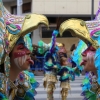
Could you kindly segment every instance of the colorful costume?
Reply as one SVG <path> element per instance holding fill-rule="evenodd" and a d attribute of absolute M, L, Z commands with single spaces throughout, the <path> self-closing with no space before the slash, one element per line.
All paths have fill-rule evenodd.
<path fill-rule="evenodd" d="M 42 15 L 32 14 L 25 16 L 26 17 L 21 16 L 11 15 L 4 7 L 2 3 L 2 0 L 0 0 L 0 33 L 0 100 L 34 100 L 35 90 L 35 89 L 38 85 L 38 84 L 34 79 L 34 75 L 31 73 L 26 71 L 19 74 L 18 80 L 17 78 L 14 82 L 11 79 L 10 81 L 9 74 L 11 68 L 10 55 L 10 54 L 16 44 L 22 43 L 25 47 L 26 50 L 30 50 L 26 48 L 25 43 L 23 38 L 25 35 L 38 27 L 39 23 L 43 23 L 47 25 L 48 27 L 48 21 L 46 17 Z M 32 62 L 31 60 L 30 58 L 30 62 Z M 19 55 L 18 53 L 17 57 Z M 17 66 L 17 63 L 16 64 Z"/>
<path fill-rule="evenodd" d="M 87 48 L 87 45 L 81 40 L 79 40 L 79 41 L 76 48 L 73 53 L 73 55 L 71 55 L 71 60 L 75 62 L 76 64 L 76 65 L 81 72 L 83 69 L 82 65 L 81 67 L 80 64 L 82 61 L 82 57 L 81 53 Z"/>
<path fill-rule="evenodd" d="M 99 64 L 100 59 L 99 54 L 100 56 L 100 37 L 99 33 L 100 29 L 100 19 L 99 21 L 100 10 L 97 11 L 99 12 L 97 12 L 95 20 L 91 21 L 86 21 L 86 22 L 82 20 L 78 19 L 70 19 L 66 21 L 61 25 L 60 30 L 61 35 L 64 31 L 65 30 L 70 30 L 70 31 L 73 35 L 78 37 L 84 41 L 87 45 L 88 47 L 87 49 L 89 50 L 91 47 L 91 52 L 94 52 L 95 53 L 94 57 L 93 61 L 94 59 L 94 65 L 96 70 L 96 74 L 97 74 L 94 79 L 92 76 L 91 78 L 87 77 L 89 78 L 86 77 L 83 83 L 83 88 L 85 89 L 84 93 L 85 91 L 85 100 L 100 100 L 100 62 Z M 87 52 L 88 52 L 88 51 L 84 51 Z"/>
<path fill-rule="evenodd" d="M 84 98 L 85 100 L 96 100 L 96 93 L 95 92 L 92 92 L 93 90 L 91 90 L 92 89 L 92 85 L 93 85 L 94 88 L 95 88 L 95 85 L 93 85 L 93 82 L 95 82 L 96 79 L 95 79 L 96 78 L 95 75 L 93 75 L 91 72 L 88 72 L 85 74 L 85 78 L 84 78 L 81 86 L 82 86 L 82 93 L 80 94 L 85 97 Z M 91 85 L 92 84 L 92 85 Z"/>
<path fill-rule="evenodd" d="M 26 71 L 24 71 L 20 73 L 16 81 L 16 84 L 18 84 L 17 87 L 18 88 L 17 91 L 16 95 L 14 99 L 15 100 L 35 100 L 34 96 L 36 95 L 35 87 L 36 89 L 39 85 L 39 84 L 34 78 L 34 74 L 32 72 Z"/>
<path fill-rule="evenodd" d="M 60 87 L 62 88 L 61 93 L 62 100 L 66 100 L 66 98 L 68 94 L 68 90 L 70 90 L 70 80 L 72 80 L 72 82 L 75 78 L 74 70 L 71 68 L 67 66 L 61 66 L 61 67 L 58 72 L 58 75 L 60 75 L 59 81 L 61 82 Z"/>
<path fill-rule="evenodd" d="M 41 39 L 39 42 L 38 40 L 38 46 L 41 48 L 38 48 L 38 50 L 39 54 L 44 55 L 46 52 L 47 51 L 49 50 L 50 46 L 42 41 Z"/>
<path fill-rule="evenodd" d="M 57 56 L 56 52 L 58 51 L 56 51 L 57 49 L 55 45 L 56 39 L 55 41 L 56 37 L 57 33 L 58 35 L 58 31 L 54 30 L 52 36 L 51 46 L 49 50 L 50 51 L 47 51 L 44 57 L 45 59 L 44 69 L 45 71 L 45 76 L 43 80 L 44 81 L 43 85 L 44 83 L 44 88 L 47 88 L 47 100 L 54 100 L 53 95 L 54 90 L 55 88 L 55 84 L 57 81 L 57 71 L 58 67 Z"/>

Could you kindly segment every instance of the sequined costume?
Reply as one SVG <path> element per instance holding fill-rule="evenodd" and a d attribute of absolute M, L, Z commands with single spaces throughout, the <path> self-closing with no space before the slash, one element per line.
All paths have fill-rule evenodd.
<path fill-rule="evenodd" d="M 70 90 L 70 80 L 72 80 L 72 82 L 75 78 L 74 68 L 73 70 L 71 67 L 65 66 L 61 66 L 61 67 L 58 72 L 57 74 L 60 76 L 59 80 L 61 84 L 60 85 L 61 89 L 62 87 L 61 93 L 61 97 L 62 99 L 60 100 L 66 100 L 68 95 L 68 90 Z"/>
<path fill-rule="evenodd" d="M 56 81 L 57 83 L 57 71 L 59 66 L 58 65 L 57 59 L 57 55 L 56 51 L 57 53 L 57 49 L 55 45 L 56 40 L 55 42 L 56 35 L 58 34 L 58 31 L 54 30 L 52 36 L 51 46 L 49 50 L 50 51 L 47 51 L 44 57 L 45 59 L 44 69 L 45 71 L 45 75 L 43 79 L 44 83 L 43 82 L 44 88 L 48 89 L 47 90 L 47 100 L 54 100 L 53 94 L 55 87 Z"/>
<path fill-rule="evenodd" d="M 17 90 L 16 96 L 15 96 L 14 100 L 35 100 L 34 96 L 37 94 L 36 90 L 35 90 L 39 85 L 39 83 L 35 80 L 34 75 L 32 72 L 26 71 L 22 71 L 24 72 L 21 72 L 16 80 L 15 84 L 16 84 L 18 89 Z"/>
<path fill-rule="evenodd" d="M 81 87 L 82 85 L 82 91 L 81 95 L 84 96 L 84 99 L 91 100 L 96 100 L 96 93 L 95 92 L 91 92 L 93 91 L 93 87 L 95 91 L 95 85 L 93 84 L 96 80 L 95 77 L 96 79 L 95 75 L 94 75 L 90 72 L 86 72 L 85 77 L 83 80 Z M 91 91 L 91 89 L 92 89 L 92 90 Z"/>
<path fill-rule="evenodd" d="M 35 90 L 35 89 L 38 85 L 38 84 L 34 79 L 34 75 L 32 73 L 25 71 L 20 73 L 18 78 L 14 81 L 10 80 L 9 76 L 10 70 L 12 66 L 11 67 L 10 57 L 11 59 L 10 54 L 16 44 L 22 43 L 29 52 L 29 49 L 25 46 L 25 42 L 23 38 L 25 35 L 38 27 L 39 23 L 43 23 L 48 26 L 48 21 L 46 17 L 42 15 L 35 14 L 31 14 L 26 16 L 21 16 L 11 15 L 6 9 L 3 5 L 2 0 L 0 0 L 0 33 L 0 100 L 34 100 Z M 30 61 L 31 63 L 31 58 Z"/>
<path fill-rule="evenodd" d="M 87 45 L 88 48 L 84 51 L 85 53 L 89 51 L 85 51 L 90 48 L 91 48 L 91 52 L 94 52 L 94 63 L 93 63 L 95 67 L 94 67 L 96 70 L 95 78 L 91 77 L 91 79 L 86 77 L 83 83 L 83 88 L 86 89 L 84 93 L 85 94 L 85 98 L 83 99 L 88 100 L 100 100 L 100 62 L 99 64 L 100 59 L 99 54 L 100 56 L 100 34 L 99 36 L 100 28 L 100 6 L 99 9 L 96 15 L 95 20 L 89 21 L 85 21 L 78 19 L 70 19 L 62 23 L 64 24 L 61 24 L 60 29 L 61 30 L 59 30 L 61 34 L 66 30 L 69 30 L 71 33 L 72 34 L 77 37 L 78 37 L 84 41 Z M 92 78 L 92 83 L 91 81 Z"/>

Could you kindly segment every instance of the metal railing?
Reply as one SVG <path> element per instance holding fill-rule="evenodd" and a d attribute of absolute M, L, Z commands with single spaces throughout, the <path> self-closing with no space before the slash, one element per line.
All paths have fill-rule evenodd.
<path fill-rule="evenodd" d="M 37 71 L 35 70 L 41 71 L 45 70 L 44 69 L 43 65 L 44 67 L 44 57 L 35 57 L 38 59 L 34 61 L 34 65 L 31 65 L 30 68 L 32 70 Z"/>

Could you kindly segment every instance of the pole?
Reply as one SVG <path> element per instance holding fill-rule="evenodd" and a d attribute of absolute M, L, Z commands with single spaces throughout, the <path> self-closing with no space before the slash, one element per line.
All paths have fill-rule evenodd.
<path fill-rule="evenodd" d="M 22 8 L 23 0 L 17 0 L 17 15 L 21 15 L 22 13 Z"/>
<path fill-rule="evenodd" d="M 91 5 L 91 20 L 95 19 L 93 18 L 94 16 L 94 0 L 92 0 Z"/>

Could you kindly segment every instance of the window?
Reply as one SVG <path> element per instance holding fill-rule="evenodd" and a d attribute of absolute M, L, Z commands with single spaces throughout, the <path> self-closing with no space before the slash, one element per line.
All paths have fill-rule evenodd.
<path fill-rule="evenodd" d="M 11 9 L 11 14 L 17 15 L 17 6 L 12 6 Z"/>
<path fill-rule="evenodd" d="M 24 3 L 22 6 L 22 13 L 30 13 L 31 11 L 31 2 L 27 2 L 29 3 Z M 17 5 L 13 6 L 11 8 L 11 13 L 16 15 L 17 13 Z"/>
<path fill-rule="evenodd" d="M 24 3 L 22 6 L 22 13 L 27 13 L 31 12 L 31 2 L 27 2 L 29 3 Z"/>
<path fill-rule="evenodd" d="M 47 17 L 51 25 L 51 23 L 56 23 L 56 17 Z"/>
<path fill-rule="evenodd" d="M 42 38 L 51 38 L 52 37 L 52 33 L 54 29 L 55 31 L 55 27 L 49 27 L 49 31 L 47 28 L 48 27 L 42 27 Z M 63 38 L 67 37 L 65 38 L 73 37 L 69 31 L 65 31 L 63 34 L 63 36 L 60 36 L 60 34 L 58 34 L 57 38 Z M 67 34 L 66 35 L 66 33 L 67 33 Z"/>
<path fill-rule="evenodd" d="M 64 31 L 63 36 L 62 34 L 62 38 L 68 37 L 66 38 L 74 37 L 74 35 L 73 37 L 69 31 Z"/>
<path fill-rule="evenodd" d="M 42 27 L 42 38 L 51 38 L 52 36 L 53 29 L 54 31 L 56 28 L 56 26 L 58 19 L 59 18 L 55 16 L 50 16 L 52 17 L 48 16 L 47 19 L 48 17 L 49 22 L 51 25 L 55 25 L 55 28 L 54 26 L 50 27 L 49 26 L 49 31 L 46 27 Z M 71 18 L 76 18 L 85 20 L 89 20 L 90 18 L 90 16 L 85 17 L 87 16 L 83 17 L 79 16 L 78 18 L 77 16 L 75 17 L 76 16 L 66 17 L 67 15 L 63 17 L 58 17 L 60 18 L 61 19 L 59 19 L 61 23 L 65 21 L 66 20 L 70 19 Z M 69 31 L 65 31 L 61 37 L 59 33 L 57 37 L 58 38 L 71 38 L 76 36 L 72 36 L 72 35 Z"/>

